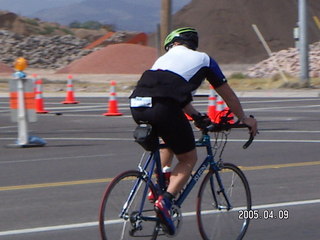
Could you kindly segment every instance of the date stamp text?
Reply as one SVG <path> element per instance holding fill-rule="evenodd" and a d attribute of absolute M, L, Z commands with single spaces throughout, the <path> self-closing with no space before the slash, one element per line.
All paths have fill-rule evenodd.
<path fill-rule="evenodd" d="M 276 219 L 281 220 L 285 220 L 289 219 L 289 210 L 285 209 L 273 210 L 261 210 L 254 209 L 250 210 L 239 210 L 238 213 L 238 219 L 243 220 L 247 219 L 250 220 L 257 220 L 261 219 L 266 220 Z"/>

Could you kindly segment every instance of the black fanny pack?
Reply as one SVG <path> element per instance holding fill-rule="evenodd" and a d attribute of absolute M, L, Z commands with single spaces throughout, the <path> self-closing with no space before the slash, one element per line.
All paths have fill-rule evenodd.
<path fill-rule="evenodd" d="M 159 145 L 159 140 L 157 135 L 150 124 L 139 124 L 136 128 L 133 134 L 135 141 L 141 145 L 146 151 L 155 151 Z"/>

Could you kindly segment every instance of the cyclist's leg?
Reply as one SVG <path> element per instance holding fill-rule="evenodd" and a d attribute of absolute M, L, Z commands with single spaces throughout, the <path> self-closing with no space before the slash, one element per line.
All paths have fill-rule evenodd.
<path fill-rule="evenodd" d="M 162 166 L 163 167 L 167 166 L 171 167 L 172 166 L 172 162 L 174 155 L 173 151 L 169 148 L 161 148 L 160 151 L 160 155 Z"/>
<path fill-rule="evenodd" d="M 171 173 L 170 182 L 166 192 L 165 192 L 159 197 L 155 203 L 155 209 L 164 226 L 166 232 L 170 235 L 175 235 L 175 226 L 174 222 L 172 218 L 172 200 L 175 195 L 180 192 L 183 187 L 188 180 L 191 172 L 195 164 L 197 159 L 196 155 L 196 151 L 194 148 L 193 150 L 177 155 L 178 161 L 179 161 Z"/>
<path fill-rule="evenodd" d="M 178 157 L 179 162 L 176 171 L 178 176 L 175 180 L 173 184 L 177 188 L 174 192 L 179 192 L 179 188 L 183 186 L 186 182 L 179 183 L 179 181 L 184 181 L 184 179 L 189 177 L 195 162 L 196 162 L 196 157 L 194 137 L 192 127 L 184 114 L 179 103 L 171 99 L 153 99 L 153 104 L 152 108 L 142 109 L 132 109 L 132 114 L 135 120 L 139 120 L 148 121 L 154 128 L 160 137 L 162 137 L 165 142 L 169 147 Z M 155 209 L 158 215 L 162 220 L 163 225 L 167 228 L 169 234 L 173 236 L 175 229 L 171 216 L 171 199 L 161 195 L 155 203 Z"/>
<path fill-rule="evenodd" d="M 171 172 L 171 173 L 169 184 L 171 186 L 167 188 L 167 192 L 171 194 L 176 197 L 188 180 L 189 177 L 197 161 L 197 156 L 196 149 L 195 149 L 183 154 L 179 154 L 177 155 L 178 163 Z M 165 148 L 160 150 L 160 152 L 162 167 L 167 166 L 171 167 L 174 154 L 172 150 L 168 148 Z M 170 184 L 171 180 L 173 182 Z"/>
<path fill-rule="evenodd" d="M 181 170 L 181 165 L 188 164 L 189 152 L 195 148 L 193 132 L 189 122 L 182 111 L 179 105 L 174 102 L 160 102 L 158 105 L 154 104 L 157 111 L 156 117 L 153 122 L 159 135 L 170 149 L 170 150 L 165 150 L 164 162 L 172 157 L 171 149 L 175 154 L 182 155 L 177 159 L 179 160 L 185 156 L 185 161 L 179 161 L 180 164 L 174 170 L 179 172 L 179 177 L 173 182 L 173 186 L 183 186 L 185 183 L 179 184 L 180 178 L 181 177 L 180 173 L 186 172 Z M 155 203 L 155 209 L 164 227 L 165 231 L 171 235 L 175 234 L 175 224 L 172 215 L 172 200 L 173 196 L 170 192 L 166 192 L 159 197 Z M 190 175 L 188 170 L 187 179 Z M 179 188 L 178 190 L 173 192 L 179 192 Z"/>
<path fill-rule="evenodd" d="M 186 153 L 181 153 L 176 155 L 178 159 L 178 164 L 176 165 L 171 173 L 170 182 L 166 192 L 158 198 L 155 204 L 155 209 L 164 226 L 166 232 L 170 235 L 175 235 L 175 226 L 174 222 L 172 218 L 172 200 L 175 195 L 180 192 L 183 187 L 189 178 L 192 170 L 197 160 L 196 152 L 195 148 L 190 151 L 184 152 Z"/>
<path fill-rule="evenodd" d="M 160 151 L 160 156 L 162 168 L 166 167 L 170 167 L 171 169 L 172 163 L 172 162 L 174 155 L 171 149 L 167 148 L 161 148 Z M 148 199 L 150 202 L 154 202 L 157 200 L 155 196 L 153 195 L 151 191 L 148 194 Z M 166 187 L 167 187 L 170 181 L 170 177 L 171 171 L 170 171 L 169 175 L 165 176 L 165 181 Z M 157 184 L 159 184 L 158 182 Z"/>
<path fill-rule="evenodd" d="M 197 160 L 193 130 L 188 120 L 185 115 L 180 106 L 176 106 L 173 104 L 165 111 L 160 112 L 166 112 L 165 117 L 161 118 L 157 118 L 157 130 L 159 134 L 162 138 L 170 150 L 165 151 L 163 155 L 164 156 L 163 161 L 168 161 L 168 156 L 172 157 L 172 153 L 174 153 L 178 159 L 178 163 L 171 172 L 170 183 L 167 191 L 175 196 L 179 192 L 185 184 L 188 179 L 193 168 Z"/>
<path fill-rule="evenodd" d="M 175 196 L 180 192 L 188 180 L 193 169 L 197 161 L 197 154 L 196 149 L 194 149 L 190 151 L 185 153 L 175 155 L 177 156 L 178 162 L 176 166 L 174 168 L 171 173 L 170 182 L 166 192 L 168 192 Z"/>

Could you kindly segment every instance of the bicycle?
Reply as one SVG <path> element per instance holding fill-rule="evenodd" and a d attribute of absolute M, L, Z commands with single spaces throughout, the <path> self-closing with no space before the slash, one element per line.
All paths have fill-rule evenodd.
<path fill-rule="evenodd" d="M 202 131 L 202 135 L 196 142 L 196 147 L 206 147 L 207 156 L 189 180 L 185 187 L 176 199 L 171 210 L 177 234 L 182 222 L 182 214 L 180 209 L 184 201 L 205 171 L 206 175 L 201 183 L 197 197 L 196 213 L 199 231 L 203 239 L 217 239 L 222 235 L 229 239 L 242 239 L 248 228 L 250 219 L 239 220 L 239 211 L 250 211 L 252 206 L 249 184 L 243 172 L 235 165 L 231 163 L 224 163 L 221 158 L 227 142 L 227 136 L 232 128 L 248 128 L 248 126 L 238 122 L 231 124 L 228 117 L 222 117 L 220 123 L 211 125 Z M 166 234 L 155 212 L 153 204 L 148 198 L 148 194 L 152 193 L 156 199 L 165 189 L 165 181 L 161 165 L 159 150 L 161 144 L 149 149 L 149 154 L 142 157 L 138 165 L 138 170 L 125 171 L 114 178 L 107 187 L 101 202 L 99 214 L 99 225 L 102 240 L 131 239 L 156 239 L 160 235 Z M 242 147 L 247 148 L 254 139 L 251 134 L 249 139 Z M 215 140 L 212 147 L 209 132 L 215 132 Z M 218 162 L 213 158 L 220 152 Z M 144 131 L 150 134 L 150 128 Z"/>

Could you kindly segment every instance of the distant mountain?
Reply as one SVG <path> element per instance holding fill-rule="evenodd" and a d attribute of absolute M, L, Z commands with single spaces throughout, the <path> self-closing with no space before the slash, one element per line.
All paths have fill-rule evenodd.
<path fill-rule="evenodd" d="M 160 20 L 160 16 L 161 0 L 154 1 L 146 0 L 53 0 L 29 0 L 27 5 L 25 0 L 0 0 L 0 9 L 12 11 L 22 15 L 35 18 L 35 17 L 45 21 L 55 22 L 66 25 L 74 21 L 78 21 L 82 22 L 90 20 L 98 21 L 105 24 L 111 24 L 115 26 L 116 30 L 143 31 L 148 32 L 154 32 Z M 173 7 L 173 13 L 180 9 L 185 5 L 191 2 L 191 0 L 178 0 L 176 1 L 172 1 Z"/>

